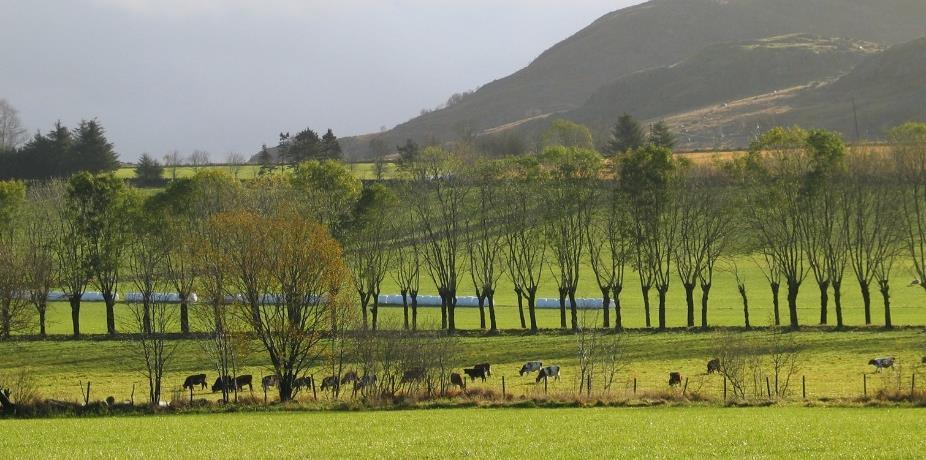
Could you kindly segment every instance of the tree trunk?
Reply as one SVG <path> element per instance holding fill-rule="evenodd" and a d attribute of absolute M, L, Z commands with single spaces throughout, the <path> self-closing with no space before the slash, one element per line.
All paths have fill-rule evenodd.
<path fill-rule="evenodd" d="M 372 330 L 374 331 L 378 330 L 378 314 L 379 302 L 378 295 L 374 293 L 371 297 L 372 297 L 372 308 L 371 312 L 372 314 Z"/>
<path fill-rule="evenodd" d="M 189 335 L 190 333 L 189 311 L 188 294 L 180 294 L 180 323 L 181 333 L 184 335 Z"/>
<path fill-rule="evenodd" d="M 401 293 L 403 301 L 403 308 L 404 318 L 403 329 L 407 331 L 410 327 L 409 314 L 408 293 L 408 289 L 402 289 Z"/>
<path fill-rule="evenodd" d="M 46 329 L 46 315 L 47 307 L 43 304 L 38 310 L 39 317 L 39 321 L 40 335 L 43 338 L 47 336 Z"/>
<path fill-rule="evenodd" d="M 109 336 L 115 336 L 116 334 L 115 315 L 114 311 L 115 303 L 115 297 L 113 293 L 105 293 L 103 294 L 106 311 L 107 332 Z"/>
<path fill-rule="evenodd" d="M 744 319 L 745 327 L 748 331 L 751 327 L 749 315 L 749 309 L 747 291 L 745 285 L 738 285 L 738 290 L 742 299 L 744 315 Z"/>
<path fill-rule="evenodd" d="M 536 317 L 536 286 L 528 289 L 527 295 L 528 305 L 528 309 L 530 321 L 530 329 L 532 333 L 536 333 L 538 329 Z"/>
<path fill-rule="evenodd" d="M 610 289 L 609 285 L 604 287 L 600 287 L 600 291 L 602 294 L 603 320 L 603 326 L 606 330 L 610 328 Z"/>
<path fill-rule="evenodd" d="M 494 289 L 488 289 L 487 292 L 490 326 L 490 332 L 494 333 L 498 331 L 497 325 L 496 314 L 494 302 Z"/>
<path fill-rule="evenodd" d="M 658 301 L 659 301 L 658 308 L 658 312 L 659 330 L 666 330 L 666 298 L 668 287 L 666 286 L 657 287 Z"/>
<path fill-rule="evenodd" d="M 622 319 L 621 299 L 622 285 L 618 284 L 613 287 L 614 294 L 615 312 L 615 329 L 619 331 L 623 330 Z"/>
<path fill-rule="evenodd" d="M 843 313 L 841 299 L 841 285 L 842 281 L 833 281 L 832 285 L 834 290 L 834 302 L 837 325 L 837 328 L 842 329 L 844 325 Z"/>
<path fill-rule="evenodd" d="M 709 326 L 708 317 L 708 312 L 709 294 L 713 283 L 702 283 L 701 286 L 702 293 L 701 304 L 701 327 L 706 330 Z"/>
<path fill-rule="evenodd" d="M 780 293 L 780 283 L 774 282 L 770 282 L 773 298 L 773 305 L 775 326 L 781 326 L 780 307 L 779 295 Z"/>
<path fill-rule="evenodd" d="M 883 280 L 879 282 L 880 291 L 882 295 L 884 305 L 885 323 L 885 328 L 892 329 L 891 305 L 890 300 L 890 288 L 888 280 Z"/>
<path fill-rule="evenodd" d="M 818 285 L 820 292 L 820 324 L 824 325 L 828 324 L 828 295 L 829 281 L 824 281 L 826 282 L 818 283 Z"/>
<path fill-rule="evenodd" d="M 486 298 L 485 295 L 477 290 L 477 295 L 480 317 L 480 329 L 485 330 L 486 328 L 485 302 Z"/>
<path fill-rule="evenodd" d="M 577 288 L 573 287 L 568 290 L 568 296 L 570 305 L 571 319 L 572 330 L 575 332 L 578 332 L 579 328 L 576 297 L 576 289 Z"/>
<path fill-rule="evenodd" d="M 645 319 L 645 328 L 651 328 L 650 300 L 649 296 L 650 286 L 644 284 L 641 288 L 643 298 Z"/>
<path fill-rule="evenodd" d="M 0 300 L 0 339 L 6 339 L 10 338 L 11 328 L 11 323 L 10 302 L 6 300 Z"/>
<path fill-rule="evenodd" d="M 439 295 L 441 299 L 441 329 L 446 330 L 448 325 L 447 318 L 447 309 L 448 303 L 446 290 L 442 289 L 439 289 Z"/>
<path fill-rule="evenodd" d="M 293 386 L 292 377 L 286 377 L 279 379 L 278 385 L 280 401 L 285 402 L 291 401 L 293 397 Z"/>
<path fill-rule="evenodd" d="M 77 295 L 69 297 L 69 302 L 71 309 L 71 314 L 73 333 L 74 337 L 80 337 L 80 315 L 81 299 L 81 295 Z"/>
<path fill-rule="evenodd" d="M 799 329 L 799 322 L 797 304 L 797 300 L 800 284 L 797 280 L 788 280 L 788 291 L 787 296 L 789 312 L 790 327 L 793 329 Z"/>
<path fill-rule="evenodd" d="M 456 294 L 452 290 L 448 296 L 448 306 L 447 310 L 448 322 L 448 332 L 453 333 L 456 331 L 455 320 Z"/>
<path fill-rule="evenodd" d="M 683 284 L 686 296 L 687 316 L 687 327 L 692 328 L 695 326 L 695 319 L 694 296 L 695 283 L 687 282 Z"/>
<path fill-rule="evenodd" d="M 411 295 L 412 303 L 411 301 L 412 313 L 412 331 L 417 331 L 417 315 L 418 303 L 417 301 L 418 291 L 416 290 L 411 291 Z"/>
<path fill-rule="evenodd" d="M 558 292 L 559 294 L 559 302 L 561 325 L 560 325 L 561 329 L 567 329 L 566 304 L 567 290 L 564 288 L 559 288 Z"/>
<path fill-rule="evenodd" d="M 523 292 L 520 288 L 516 288 L 515 291 L 517 299 L 518 310 L 521 327 L 523 329 L 527 329 L 527 326 L 524 313 L 523 304 Z"/>
<path fill-rule="evenodd" d="M 359 295 L 361 304 L 362 320 L 363 329 L 366 330 L 369 328 L 369 324 L 368 315 L 367 309 L 369 301 L 369 297 L 363 291 L 359 291 Z"/>
<path fill-rule="evenodd" d="M 859 283 L 863 301 L 865 320 L 865 325 L 871 325 L 871 301 L 870 282 L 867 280 L 861 280 L 860 278 Z"/>

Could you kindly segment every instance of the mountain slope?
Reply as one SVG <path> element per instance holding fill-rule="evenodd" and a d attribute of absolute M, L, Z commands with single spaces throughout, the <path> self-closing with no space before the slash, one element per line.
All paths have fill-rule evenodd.
<path fill-rule="evenodd" d="M 464 124 L 475 130 L 484 130 L 538 115 L 571 110 L 580 106 L 599 88 L 629 74 L 645 69 L 671 65 L 713 44 L 749 40 L 794 33 L 813 33 L 825 36 L 841 36 L 891 45 L 910 40 L 926 33 L 926 3 L 921 0 L 655 0 L 608 14 L 573 36 L 549 49 L 526 68 L 506 78 L 488 84 L 456 105 L 411 120 L 380 136 L 389 144 L 399 144 L 407 138 L 449 140 Z M 366 138 L 344 140 L 348 150 L 354 153 L 365 153 Z"/>

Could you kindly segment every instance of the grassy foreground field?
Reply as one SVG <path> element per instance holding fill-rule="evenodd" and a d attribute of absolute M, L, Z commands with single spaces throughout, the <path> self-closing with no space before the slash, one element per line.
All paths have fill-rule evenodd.
<path fill-rule="evenodd" d="M 863 374 L 868 373 L 868 394 L 884 389 L 910 392 L 913 374 L 917 372 L 916 387 L 926 392 L 926 367 L 919 363 L 926 352 L 926 336 L 920 328 L 891 331 L 865 330 L 845 332 L 806 331 L 792 334 L 802 349 L 802 363 L 792 383 L 791 400 L 801 400 L 801 376 L 806 377 L 808 399 L 857 398 L 863 394 Z M 13 375 L 24 369 L 33 376 L 42 397 L 71 401 L 80 400 L 78 382 L 92 382 L 92 399 L 102 399 L 112 394 L 117 400 L 129 399 L 134 384 L 136 401 L 144 403 L 147 382 L 139 371 L 138 355 L 127 342 L 107 340 L 0 342 L 0 375 Z M 682 332 L 656 333 L 640 331 L 622 334 L 623 366 L 608 397 L 632 398 L 635 379 L 640 393 L 667 390 L 667 373 L 677 371 L 690 380 L 688 390 L 719 402 L 723 394 L 723 380 L 719 375 L 705 375 L 705 362 L 715 355 L 724 332 L 696 333 Z M 456 371 L 482 361 L 493 364 L 493 376 L 486 383 L 476 382 L 469 386 L 473 389 L 489 389 L 501 393 L 501 377 L 505 376 L 508 394 L 528 397 L 543 396 L 543 386 L 535 384 L 532 377 L 519 377 L 517 371 L 526 360 L 538 360 L 563 367 L 561 381 L 550 384 L 551 397 L 575 397 L 577 380 L 577 338 L 571 335 L 541 334 L 535 335 L 472 336 L 461 338 L 458 353 L 452 364 Z M 165 401 L 171 397 L 170 390 L 179 388 L 187 375 L 206 373 L 211 380 L 217 377 L 198 341 L 182 339 L 165 377 Z M 244 356 L 242 372 L 258 377 L 271 373 L 265 353 L 256 345 Z M 875 375 L 867 360 L 881 356 L 895 356 L 898 363 L 895 370 Z M 761 347 L 769 332 L 755 331 L 736 335 Z M 217 399 L 207 390 L 195 393 L 198 399 Z M 327 375 L 323 369 L 313 369 L 315 377 Z M 262 399 L 259 385 L 254 394 Z M 320 394 L 320 399 L 327 400 L 329 396 Z M 302 394 L 303 401 L 311 396 Z"/>
<path fill-rule="evenodd" d="M 505 458 L 689 458 L 706 456 L 728 458 L 921 458 L 926 446 L 923 409 L 752 408 L 748 409 L 696 408 L 651 408 L 647 409 L 471 409 L 400 412 L 235 414 L 54 420 L 0 420 L 0 457 L 17 458 L 26 453 L 32 458 L 145 458 L 451 458 L 474 457 Z"/>

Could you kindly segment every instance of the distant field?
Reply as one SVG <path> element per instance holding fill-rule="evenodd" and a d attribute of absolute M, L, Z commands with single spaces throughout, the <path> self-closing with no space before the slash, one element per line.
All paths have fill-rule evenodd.
<path fill-rule="evenodd" d="M 69 458 L 101 457 L 106 458 L 454 458 L 697 458 L 701 457 L 748 458 L 921 458 L 926 447 L 923 409 L 750 408 L 746 409 L 696 408 L 653 408 L 645 409 L 525 409 L 521 410 L 461 409 L 400 412 L 344 413 L 266 413 L 52 420 L 0 420 L 0 457 Z"/>
<path fill-rule="evenodd" d="M 199 170 L 221 170 L 241 180 L 249 180 L 255 178 L 261 169 L 259 165 L 248 164 L 239 166 L 229 165 L 203 166 L 199 167 L 189 166 L 181 166 L 174 168 L 166 167 L 163 175 L 164 179 L 183 178 L 191 177 Z M 350 163 L 346 165 L 360 180 L 370 180 L 375 179 L 374 163 Z M 116 173 L 116 176 L 123 179 L 131 179 L 135 178 L 135 168 L 128 166 L 120 168 Z M 390 163 L 385 166 L 384 177 L 388 178 L 394 176 L 396 172 L 396 166 Z"/>

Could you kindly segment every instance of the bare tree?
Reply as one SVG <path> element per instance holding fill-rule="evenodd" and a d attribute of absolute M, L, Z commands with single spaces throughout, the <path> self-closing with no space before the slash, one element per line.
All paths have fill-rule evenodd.
<path fill-rule="evenodd" d="M 206 165 L 210 164 L 210 156 L 209 152 L 202 150 L 194 150 L 190 155 L 188 159 L 188 163 L 194 167 L 206 166 Z"/>
<path fill-rule="evenodd" d="M 603 327 L 610 328 L 610 307 L 613 299 L 615 307 L 615 330 L 623 330 L 623 322 L 621 304 L 621 295 L 624 285 L 625 270 L 632 253 L 632 241 L 629 226 L 630 220 L 625 204 L 620 200 L 616 190 L 612 188 L 599 190 L 598 200 L 600 204 L 594 209 L 589 223 L 585 227 L 590 265 L 595 276 L 596 282 L 602 295 Z"/>
<path fill-rule="evenodd" d="M 501 171 L 497 169 L 495 163 L 483 163 L 473 173 L 473 181 L 475 185 L 473 207 L 471 212 L 473 224 L 467 239 L 467 253 L 470 264 L 470 274 L 479 304 L 480 318 L 480 329 L 486 329 L 485 305 L 488 301 L 490 333 L 494 333 L 498 331 L 494 299 L 498 282 L 503 274 L 505 265 L 501 263 L 504 256 L 503 248 L 504 238 L 503 228 L 498 219 L 501 196 L 500 198 L 499 176 Z"/>
<path fill-rule="evenodd" d="M 508 275 L 512 282 L 517 297 L 522 328 L 526 327 L 522 305 L 526 299 L 531 332 L 537 332 L 536 303 L 538 290 L 543 277 L 548 247 L 544 237 L 543 214 L 538 207 L 542 201 L 538 198 L 542 185 L 535 172 L 536 163 L 527 158 L 511 166 L 513 177 L 508 180 L 504 195 L 507 199 L 503 201 L 505 220 L 505 245 L 507 249 L 506 263 Z"/>
<path fill-rule="evenodd" d="M 167 153 L 163 156 L 163 163 L 165 167 L 171 169 L 171 179 L 176 181 L 177 177 L 177 169 L 183 162 L 181 154 L 178 150 L 174 150 Z"/>
<path fill-rule="evenodd" d="M 419 244 L 413 229 L 407 229 L 401 219 L 396 219 L 394 225 L 395 233 L 410 231 L 407 235 L 408 243 L 398 245 L 394 250 L 393 257 L 395 262 L 390 274 L 399 289 L 403 299 L 404 329 L 416 331 L 418 323 L 418 303 L 417 299 L 420 288 L 420 276 L 421 258 Z M 409 319 L 409 309 L 412 313 Z"/>
<path fill-rule="evenodd" d="M 238 152 L 229 152 L 226 158 L 226 162 L 229 166 L 235 179 L 239 179 L 239 175 L 241 170 L 243 166 L 246 162 L 246 158 L 242 153 Z"/>
<path fill-rule="evenodd" d="M 42 337 L 46 336 L 46 317 L 49 293 L 57 283 L 57 269 L 54 250 L 55 236 L 53 232 L 58 226 L 53 219 L 58 217 L 54 210 L 53 201 L 63 198 L 63 190 L 59 181 L 45 184 L 36 184 L 29 188 L 29 205 L 24 217 L 26 253 L 26 264 L 27 268 L 24 273 L 28 295 L 38 315 L 39 333 Z"/>
<path fill-rule="evenodd" d="M 25 140 L 26 130 L 22 125 L 18 112 L 6 99 L 0 99 L 0 151 L 12 149 L 17 147 Z"/>
<path fill-rule="evenodd" d="M 382 283 L 389 271 L 393 254 L 392 248 L 393 240 L 388 224 L 391 218 L 396 199 L 390 190 L 378 183 L 364 189 L 356 209 L 352 225 L 348 231 L 346 258 L 355 290 L 359 296 L 364 329 L 372 325 L 372 330 L 378 330 L 379 298 Z M 368 306 L 372 317 L 372 322 L 368 322 Z"/>
<path fill-rule="evenodd" d="M 174 309 L 159 298 L 153 297 L 148 303 L 131 303 L 129 307 L 131 318 L 132 343 L 138 360 L 142 366 L 142 374 L 148 379 L 149 393 L 149 401 L 152 406 L 156 406 L 160 403 L 163 388 L 162 384 L 164 376 L 180 343 L 169 339 L 169 332 L 176 327 Z"/>
<path fill-rule="evenodd" d="M 890 137 L 900 189 L 901 214 L 904 244 L 908 256 L 912 259 L 913 267 L 917 275 L 920 286 L 926 289 L 926 124 L 910 123 L 896 128 L 890 133 Z"/>

